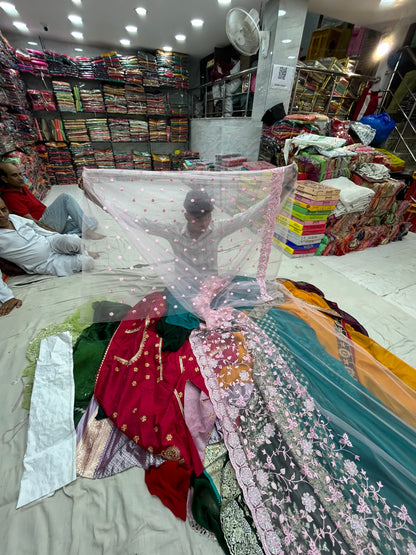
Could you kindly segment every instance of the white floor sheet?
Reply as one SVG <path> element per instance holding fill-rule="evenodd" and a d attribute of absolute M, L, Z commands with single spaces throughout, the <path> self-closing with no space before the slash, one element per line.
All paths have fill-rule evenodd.
<path fill-rule="evenodd" d="M 21 406 L 23 382 L 21 376 L 27 364 L 25 354 L 30 340 L 49 324 L 61 322 L 88 299 L 105 298 L 133 304 L 150 290 L 151 286 L 162 287 L 145 268 L 135 268 L 137 253 L 131 252 L 104 217 L 98 230 L 108 236 L 100 241 L 89 241 L 87 246 L 100 254 L 95 270 L 89 276 L 77 275 L 65 278 L 36 278 L 25 276 L 11 279 L 10 284 L 16 296 L 23 301 L 23 306 L 0 319 L 1 362 L 0 407 L 0 477 L 1 482 L 0 505 L 0 532 L 2 539 L 2 552 L 9 554 L 52 555 L 59 553 L 75 555 L 90 554 L 132 555 L 152 553 L 156 555 L 213 555 L 223 553 L 217 544 L 191 529 L 189 525 L 179 520 L 147 491 L 142 470 L 135 468 L 112 477 L 100 480 L 78 479 L 37 504 L 16 509 L 27 439 L 28 414 Z M 372 338 L 416 368 L 416 234 L 409 234 L 403 241 L 339 257 L 282 258 L 279 276 L 312 283 L 323 291 L 327 299 L 337 302 L 341 308 L 355 317 L 367 330 Z M 54 187 L 46 199 L 48 204 L 64 188 Z M 64 189 L 81 199 L 82 191 L 70 186 Z"/>

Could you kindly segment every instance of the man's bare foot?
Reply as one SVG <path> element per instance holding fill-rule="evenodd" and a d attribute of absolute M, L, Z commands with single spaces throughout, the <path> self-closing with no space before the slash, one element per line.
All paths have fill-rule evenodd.
<path fill-rule="evenodd" d="M 94 259 L 100 258 L 99 257 L 99 253 L 90 251 L 88 251 L 88 255 Z"/>
<path fill-rule="evenodd" d="M 86 230 L 84 233 L 84 237 L 87 239 L 97 240 L 105 238 L 105 235 L 103 235 L 91 230 Z"/>

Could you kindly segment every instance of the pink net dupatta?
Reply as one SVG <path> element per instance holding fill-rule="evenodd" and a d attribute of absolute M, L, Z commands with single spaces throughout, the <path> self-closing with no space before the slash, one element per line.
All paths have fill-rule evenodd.
<path fill-rule="evenodd" d="M 139 291 L 164 290 L 175 298 L 179 307 L 200 317 L 195 299 L 208 284 L 221 282 L 223 288 L 239 282 L 238 303 L 253 305 L 270 298 L 264 282 L 276 278 L 282 254 L 272 240 L 279 208 L 293 190 L 296 182 L 297 166 L 291 166 L 260 171 L 218 172 L 155 172 L 120 170 L 84 170 L 83 179 L 86 196 L 85 212 L 99 220 L 102 232 L 106 234 L 105 243 L 96 262 L 96 270 L 107 273 L 109 294 L 117 301 L 135 304 Z M 228 306 L 235 306 L 232 288 L 222 302 Z M 242 286 L 244 281 L 255 281 L 256 287 Z M 246 294 L 241 294 L 242 287 L 246 288 Z"/>

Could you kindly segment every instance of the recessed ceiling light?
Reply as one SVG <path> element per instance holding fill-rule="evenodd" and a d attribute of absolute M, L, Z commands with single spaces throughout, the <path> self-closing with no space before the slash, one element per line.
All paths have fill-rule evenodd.
<path fill-rule="evenodd" d="M 197 27 L 202 27 L 204 22 L 202 19 L 197 18 L 192 20 L 191 21 L 192 26 Z"/>
<path fill-rule="evenodd" d="M 83 38 L 83 33 L 78 31 L 74 31 L 70 33 L 72 34 L 71 35 L 76 39 L 82 40 L 84 37 Z"/>
<path fill-rule="evenodd" d="M 36 46 L 39 44 L 36 42 L 32 41 L 28 41 L 27 45 L 28 44 L 32 46 Z"/>
<path fill-rule="evenodd" d="M 82 26 L 83 23 L 82 18 L 81 16 L 73 14 L 69 14 L 71 15 L 68 15 L 68 19 L 75 25 L 80 26 Z"/>
<path fill-rule="evenodd" d="M 79 52 L 83 52 L 83 49 L 81 48 L 74 48 L 75 51 Z"/>
<path fill-rule="evenodd" d="M 127 25 L 125 28 L 127 32 L 132 33 L 136 33 L 138 29 L 137 26 L 133 25 Z"/>
<path fill-rule="evenodd" d="M 225 6 L 231 4 L 231 0 L 218 0 L 218 4 L 220 5 L 224 5 Z"/>
<path fill-rule="evenodd" d="M 295 56 L 291 55 L 293 56 L 288 56 L 288 59 L 296 59 L 296 56 Z"/>
<path fill-rule="evenodd" d="M 282 9 L 283 10 L 278 10 L 278 16 L 281 16 L 279 17 L 286 15 L 286 11 Z"/>
<path fill-rule="evenodd" d="M 72 0 L 72 3 L 78 6 L 81 6 L 82 4 L 82 0 Z"/>
<path fill-rule="evenodd" d="M 291 43 L 292 41 L 292 39 L 283 39 L 281 42 L 285 44 Z"/>
<path fill-rule="evenodd" d="M 183 34 L 177 34 L 176 36 L 175 34 L 175 39 L 180 42 L 182 42 L 186 40 L 186 36 Z"/>
<path fill-rule="evenodd" d="M 137 7 L 135 11 L 140 16 L 145 16 L 147 13 L 147 9 L 143 7 Z"/>
<path fill-rule="evenodd" d="M 13 24 L 17 29 L 23 32 L 28 32 L 29 30 L 27 26 L 24 22 L 16 21 L 14 21 Z"/>
<path fill-rule="evenodd" d="M 120 39 L 120 43 L 124 46 L 130 46 L 131 43 L 129 39 L 128 39 L 122 38 L 124 39 Z"/>
<path fill-rule="evenodd" d="M 19 13 L 15 7 L 14 4 L 7 2 L 0 2 L 0 7 L 10 16 L 17 16 L 20 14 Z"/>
<path fill-rule="evenodd" d="M 172 47 L 167 45 L 165 47 L 164 45 L 162 49 L 167 52 L 171 52 L 172 51 Z"/>

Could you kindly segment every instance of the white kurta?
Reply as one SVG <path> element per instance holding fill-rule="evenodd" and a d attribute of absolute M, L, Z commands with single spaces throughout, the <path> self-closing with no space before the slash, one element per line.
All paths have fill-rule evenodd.
<path fill-rule="evenodd" d="M 0 228 L 0 252 L 2 257 L 18 265 L 30 274 L 43 274 L 59 276 L 71 275 L 84 269 L 92 269 L 94 263 L 92 258 L 86 253 L 82 253 L 82 241 L 77 235 L 63 235 L 41 228 L 34 221 L 12 214 L 8 217 L 16 229 L 8 229 Z"/>
<path fill-rule="evenodd" d="M 12 291 L 6 284 L 3 280 L 1 270 L 0 272 L 0 302 L 3 303 L 15 297 Z"/>

